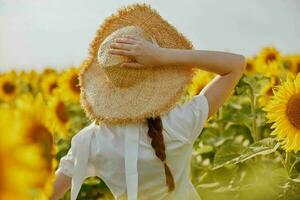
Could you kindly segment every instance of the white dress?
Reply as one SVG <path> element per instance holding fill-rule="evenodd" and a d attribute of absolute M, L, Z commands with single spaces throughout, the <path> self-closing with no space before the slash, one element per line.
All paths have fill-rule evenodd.
<path fill-rule="evenodd" d="M 201 198 L 192 184 L 190 178 L 190 161 L 192 156 L 193 146 L 194 142 L 201 132 L 208 116 L 208 101 L 204 94 L 200 93 L 189 101 L 181 105 L 177 104 L 170 112 L 161 116 L 163 127 L 163 133 L 166 150 L 166 161 L 173 175 L 175 184 L 175 188 L 172 192 L 168 193 L 163 164 L 155 154 L 151 144 L 151 139 L 147 135 L 148 128 L 146 124 L 141 123 L 137 124 L 133 124 L 109 126 L 102 124 L 98 125 L 94 122 L 79 131 L 71 140 L 71 147 L 66 155 L 60 159 L 58 168 L 56 172 L 60 171 L 72 178 L 71 193 L 71 200 L 75 200 L 77 197 L 84 179 L 93 176 L 98 176 L 106 183 L 117 200 L 183 200 L 200 200 Z"/>

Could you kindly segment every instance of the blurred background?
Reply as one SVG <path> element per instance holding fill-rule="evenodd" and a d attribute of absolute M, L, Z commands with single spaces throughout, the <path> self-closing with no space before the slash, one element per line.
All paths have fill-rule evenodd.
<path fill-rule="evenodd" d="M 0 0 L 0 21 L 2 28 L 0 34 L 0 61 L 1 71 L 11 68 L 22 69 L 41 69 L 48 64 L 58 69 L 72 65 L 77 65 L 86 57 L 88 46 L 92 39 L 97 28 L 105 18 L 113 13 L 117 8 L 137 1 L 119 0 L 115 1 L 93 0 L 86 1 L 80 0 L 66 0 L 62 1 L 56 0 Z M 299 38 L 300 32 L 299 12 L 300 2 L 296 0 L 228 0 L 224 1 L 210 0 L 168 1 L 151 0 L 146 2 L 152 5 L 165 18 L 192 41 L 195 47 L 199 49 L 231 51 L 249 56 L 254 55 L 263 46 L 275 45 L 283 53 L 290 53 L 299 52 L 300 42 Z"/>
<path fill-rule="evenodd" d="M 58 166 L 60 160 L 69 150 L 72 137 L 91 122 L 86 116 L 80 105 L 78 74 L 88 55 L 89 46 L 103 20 L 121 7 L 132 3 L 143 2 L 150 4 L 165 19 L 191 40 L 196 49 L 226 51 L 245 55 L 247 59 L 247 69 L 229 98 L 216 114 L 209 118 L 195 143 L 191 163 L 191 180 L 203 200 L 300 200 L 300 26 L 300 0 L 233 0 L 219 1 L 215 0 L 163 1 L 145 1 L 63 0 L 0 0 L 0 102 L 0 199 L 6 200 L 25 199 L 45 200 L 51 196 L 54 173 Z M 78 199 L 113 199 L 113 195 L 101 177 L 90 177 L 83 183 Z M 198 93 L 217 75 L 197 69 L 191 82 L 186 88 L 181 103 L 186 102 Z M 62 199 L 71 199 L 69 190 Z"/>

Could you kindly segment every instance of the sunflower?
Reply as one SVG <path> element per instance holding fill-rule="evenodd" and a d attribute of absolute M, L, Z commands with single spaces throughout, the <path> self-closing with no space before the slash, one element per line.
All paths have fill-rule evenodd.
<path fill-rule="evenodd" d="M 0 100 L 6 101 L 10 101 L 16 98 L 17 95 L 19 90 L 18 85 L 16 78 L 16 73 L 13 69 L 13 71 L 8 72 L 0 75 Z"/>
<path fill-rule="evenodd" d="M 51 187 L 54 176 L 54 171 L 57 164 L 55 157 L 55 153 L 56 149 L 55 148 L 52 134 L 50 130 L 43 120 L 37 117 L 42 115 L 30 114 L 27 113 L 23 116 L 26 116 L 26 118 L 23 117 L 22 129 L 26 137 L 24 141 L 27 145 L 38 146 L 40 150 L 40 154 L 43 159 L 42 163 L 43 163 L 39 170 L 39 178 L 35 180 L 34 188 L 38 191 L 39 195 L 44 196 L 50 196 L 52 191 Z"/>
<path fill-rule="evenodd" d="M 281 62 L 271 62 L 267 67 L 265 73 L 266 76 L 270 76 L 279 77 L 281 72 L 280 63 Z"/>
<path fill-rule="evenodd" d="M 47 140 L 52 140 L 52 135 L 50 129 L 51 122 L 49 113 L 49 109 L 44 101 L 41 93 L 39 93 L 35 96 L 27 93 L 26 94 L 22 94 L 16 101 L 16 108 L 21 111 L 23 115 L 26 115 L 29 120 L 25 119 L 22 119 L 22 121 L 27 121 L 22 129 L 24 132 L 27 139 L 30 144 L 30 142 L 34 143 L 41 140 L 41 142 L 47 141 L 42 137 L 48 137 Z M 42 143 L 42 147 L 45 148 L 49 148 L 49 145 L 43 144 Z M 50 152 L 50 150 L 46 149 L 46 151 Z"/>
<path fill-rule="evenodd" d="M 57 164 L 55 157 L 55 152 L 56 150 L 54 145 L 53 136 L 50 127 L 50 118 L 47 106 L 43 100 L 42 94 L 40 92 L 34 97 L 28 94 L 24 94 L 16 100 L 16 104 L 18 109 L 21 114 L 22 112 L 22 118 L 18 120 L 19 124 L 19 129 L 23 136 L 24 134 L 24 144 L 28 145 L 39 146 L 41 156 L 44 162 L 43 168 L 39 169 L 39 176 L 40 178 L 36 180 L 35 185 L 35 189 L 41 192 L 41 194 L 49 196 L 51 193 L 51 185 L 53 178 L 55 168 Z"/>
<path fill-rule="evenodd" d="M 196 95 L 200 93 L 201 91 L 210 80 L 210 76 L 208 72 L 200 70 L 197 70 L 192 80 L 191 84 L 188 85 L 187 90 L 188 94 L 188 98 L 191 98 Z"/>
<path fill-rule="evenodd" d="M 39 174 L 37 173 L 40 168 L 41 164 L 40 160 L 42 159 L 39 153 L 39 149 L 34 146 L 29 146 L 16 144 L 11 146 L 5 145 L 6 146 L 1 145 L 0 150 L 0 157 L 1 167 L 0 174 L 1 178 L 0 183 L 0 199 L 31 199 L 29 191 L 33 189 L 35 184 L 34 181 L 39 179 Z M 7 134 L 11 134 L 11 131 L 8 131 Z M 5 138 L 0 138 L 3 139 L 5 142 Z"/>
<path fill-rule="evenodd" d="M 256 60 L 257 60 L 259 64 L 267 64 L 267 65 L 271 63 L 279 60 L 281 56 L 279 51 L 274 47 L 265 47 L 264 49 L 263 47 L 257 56 Z"/>
<path fill-rule="evenodd" d="M 254 58 L 250 58 L 250 57 L 246 59 L 247 61 L 246 69 L 245 74 L 250 75 L 254 74 L 255 72 L 256 74 L 256 66 L 254 60 Z"/>
<path fill-rule="evenodd" d="M 255 63 L 257 71 L 258 72 L 263 74 L 270 73 L 269 71 L 272 70 L 272 71 L 276 71 L 276 67 L 277 69 L 279 66 L 279 64 L 278 64 L 281 59 L 281 55 L 279 51 L 274 47 L 266 47 L 262 49 L 256 57 L 255 59 Z M 271 66 L 274 69 L 270 69 Z"/>
<path fill-rule="evenodd" d="M 1 167 L 0 174 L 1 178 L 0 183 L 0 199 L 31 199 L 35 196 L 47 196 L 49 197 L 52 191 L 50 187 L 53 180 L 53 171 L 56 166 L 56 162 L 52 160 L 54 157 L 52 154 L 50 164 L 49 162 L 49 158 L 45 159 L 46 151 L 45 143 L 49 147 L 52 140 L 47 137 L 39 136 L 43 135 L 36 127 L 45 127 L 40 121 L 27 113 L 22 111 L 6 107 L 7 108 L 2 107 L 0 110 L 1 115 L 0 116 L 0 157 Z M 47 149 L 49 155 L 52 153 L 51 149 Z M 29 135 L 34 136 L 35 140 L 31 138 L 28 138 Z M 36 138 L 47 138 L 45 139 L 38 139 Z"/>
<path fill-rule="evenodd" d="M 273 95 L 274 95 L 273 90 L 273 88 L 277 85 L 279 85 L 281 81 L 280 81 L 279 77 L 275 76 L 270 76 L 270 81 L 262 87 L 262 88 L 259 93 L 260 93 L 260 95 L 258 99 L 258 103 L 261 107 L 266 105 L 270 100 Z"/>
<path fill-rule="evenodd" d="M 57 74 L 57 72 L 54 68 L 50 66 L 46 66 L 43 70 L 41 74 L 41 76 L 47 75 L 50 74 Z"/>
<path fill-rule="evenodd" d="M 289 76 L 288 76 L 286 81 L 281 85 L 274 88 L 274 95 L 270 102 L 267 106 L 262 109 L 267 112 L 268 124 L 269 123 L 273 123 L 271 128 L 276 128 L 272 131 L 271 135 L 276 135 L 278 139 L 282 143 L 283 147 L 286 151 L 298 151 L 300 148 L 300 74 L 299 72 L 294 80 Z"/>
<path fill-rule="evenodd" d="M 40 76 L 37 72 L 33 70 L 27 71 L 22 70 L 22 71 L 19 72 L 18 75 L 21 80 L 21 81 L 27 88 L 29 92 L 36 93 L 40 90 L 39 89 Z"/>
<path fill-rule="evenodd" d="M 58 86 L 59 84 L 60 92 L 65 95 L 63 95 L 64 99 L 67 101 L 75 102 L 79 102 L 80 94 L 79 80 L 78 78 L 79 68 L 73 67 L 71 67 L 63 73 L 59 79 Z"/>
<path fill-rule="evenodd" d="M 285 69 L 286 69 L 295 75 L 299 73 L 300 71 L 300 56 L 298 55 L 289 55 L 291 56 L 286 56 L 283 58 L 283 62 Z"/>
<path fill-rule="evenodd" d="M 68 135 L 69 124 L 69 120 L 68 109 L 66 102 L 65 103 L 61 96 L 61 93 L 56 93 L 56 95 L 51 98 L 48 102 L 48 106 L 49 105 L 52 124 L 52 128 L 51 128 L 53 132 L 57 132 L 62 138 L 66 139 Z"/>
<path fill-rule="evenodd" d="M 43 94 L 47 100 L 48 99 L 52 96 L 53 96 L 54 92 L 58 87 L 58 75 L 55 73 L 49 73 L 47 74 L 43 74 L 45 75 L 41 76 L 41 87 Z"/>
<path fill-rule="evenodd" d="M 265 76 L 271 77 L 272 76 L 280 76 L 281 72 L 282 72 L 281 68 L 281 64 L 278 60 L 278 63 L 277 61 L 271 62 L 268 64 L 262 64 L 258 63 L 258 61 L 257 60 L 256 65 L 257 72 L 261 73 Z"/>

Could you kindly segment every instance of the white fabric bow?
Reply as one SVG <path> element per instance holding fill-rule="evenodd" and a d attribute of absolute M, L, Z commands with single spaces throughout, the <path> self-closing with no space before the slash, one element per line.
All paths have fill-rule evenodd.
<path fill-rule="evenodd" d="M 129 124 L 125 127 L 132 130 L 125 135 L 125 173 L 127 189 L 127 200 L 137 200 L 138 188 L 138 180 L 137 161 L 138 157 L 139 135 L 139 127 L 133 124 Z M 76 147 L 77 149 L 74 161 L 74 176 L 72 177 L 71 194 L 71 200 L 76 200 L 82 184 L 87 175 L 87 167 L 89 155 L 90 145 L 92 136 L 95 132 L 96 129 L 92 129 L 97 125 L 94 120 L 92 125 L 85 128 L 79 133 L 82 135 L 78 135 L 80 140 L 77 142 Z M 81 138 L 80 136 L 85 136 Z"/>

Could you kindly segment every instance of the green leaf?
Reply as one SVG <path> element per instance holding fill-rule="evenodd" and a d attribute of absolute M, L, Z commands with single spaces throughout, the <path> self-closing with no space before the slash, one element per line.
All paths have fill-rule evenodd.
<path fill-rule="evenodd" d="M 214 159 L 214 165 L 213 169 L 217 169 L 227 164 L 232 164 L 236 159 L 240 157 L 245 149 L 245 147 L 244 147 L 240 144 L 233 143 L 232 141 L 228 141 L 221 146 L 216 153 Z"/>
<path fill-rule="evenodd" d="M 295 158 L 298 163 L 300 160 L 300 151 L 299 151 L 295 153 Z"/>
<path fill-rule="evenodd" d="M 203 130 L 199 139 L 196 143 L 201 141 L 204 145 L 210 145 L 214 147 L 219 146 L 221 144 L 223 144 L 226 139 L 222 136 L 220 136 L 219 130 L 215 128 L 209 127 L 204 130 Z"/>
<path fill-rule="evenodd" d="M 244 147 L 240 145 L 232 143 L 227 143 L 222 146 L 216 153 L 214 160 L 214 165 L 213 169 L 217 169 L 224 166 L 228 164 L 235 164 L 243 162 L 254 157 L 258 155 L 264 155 L 269 154 L 275 152 L 280 145 L 274 138 L 266 138 L 264 139 L 259 141 L 247 147 Z"/>

